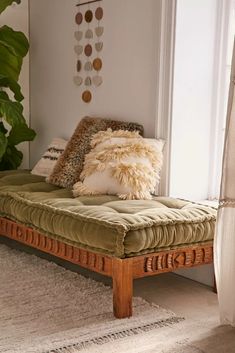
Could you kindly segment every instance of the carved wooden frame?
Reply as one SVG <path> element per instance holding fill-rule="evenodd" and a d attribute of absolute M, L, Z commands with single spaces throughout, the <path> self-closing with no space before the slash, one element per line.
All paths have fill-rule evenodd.
<path fill-rule="evenodd" d="M 213 246 L 212 242 L 206 245 L 198 245 L 142 255 L 123 259 L 97 253 L 76 247 L 48 237 L 33 229 L 0 216 L 0 235 L 2 235 L 63 259 L 88 269 L 113 278 L 113 305 L 114 315 L 118 318 L 130 317 L 132 314 L 133 279 L 160 274 L 161 273 L 173 271 L 180 268 L 188 268 L 213 262 Z"/>

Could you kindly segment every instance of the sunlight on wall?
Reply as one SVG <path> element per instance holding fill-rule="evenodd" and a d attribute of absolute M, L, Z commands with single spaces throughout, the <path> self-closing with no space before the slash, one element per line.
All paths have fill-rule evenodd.
<path fill-rule="evenodd" d="M 210 149 L 210 135 L 212 107 L 213 77 L 214 49 L 216 18 L 216 1 L 212 0 L 179 0 L 177 4 L 176 37 L 175 58 L 173 112 L 172 136 L 171 159 L 171 173 L 170 192 L 171 196 L 197 200 L 207 198 L 208 192 L 209 167 Z"/>

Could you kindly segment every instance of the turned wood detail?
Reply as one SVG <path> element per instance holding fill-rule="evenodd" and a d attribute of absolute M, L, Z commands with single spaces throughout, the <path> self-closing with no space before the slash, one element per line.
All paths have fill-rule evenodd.
<path fill-rule="evenodd" d="M 4 218 L 0 218 L 0 234 L 8 237 L 30 246 L 51 254 L 81 266 L 106 275 L 111 276 L 112 274 L 112 259 L 109 257 L 79 248 L 73 246 L 51 238 L 42 234 L 31 228 L 26 227 Z"/>
<path fill-rule="evenodd" d="M 212 244 L 205 246 L 199 246 L 191 248 L 187 248 L 174 250 L 164 252 L 154 253 L 153 254 L 134 258 L 134 262 L 133 266 L 134 268 L 133 272 L 134 278 L 146 276 L 160 273 L 173 271 L 179 268 L 183 268 L 192 267 L 205 264 L 209 264 L 213 262 L 213 248 Z"/>

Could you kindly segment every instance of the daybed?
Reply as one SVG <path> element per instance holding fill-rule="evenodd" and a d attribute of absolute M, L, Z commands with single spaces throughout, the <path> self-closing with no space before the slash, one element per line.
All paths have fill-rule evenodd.
<path fill-rule="evenodd" d="M 0 172 L 0 234 L 59 257 L 112 278 L 113 286 L 114 315 L 119 318 L 132 316 L 132 283 L 134 279 L 170 271 L 180 268 L 186 268 L 211 263 L 213 258 L 213 238 L 216 215 L 216 209 L 180 200 L 164 197 L 155 197 L 151 200 L 121 200 L 115 196 L 86 196 L 73 198 L 71 191 L 48 184 L 43 177 L 33 175 L 26 171 Z"/>

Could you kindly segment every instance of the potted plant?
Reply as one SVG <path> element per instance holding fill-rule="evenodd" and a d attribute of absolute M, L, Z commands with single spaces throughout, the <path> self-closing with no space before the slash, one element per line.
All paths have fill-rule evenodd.
<path fill-rule="evenodd" d="M 23 115 L 23 106 L 21 102 L 24 98 L 21 91 L 21 88 L 18 82 L 23 60 L 29 49 L 29 43 L 25 35 L 19 31 L 15 31 L 11 28 L 5 25 L 0 28 L 0 170 L 17 169 L 21 164 L 23 156 L 22 152 L 15 147 L 22 142 L 27 141 L 32 141 L 35 137 L 35 131 L 29 128 Z M 0 15 L 6 8 L 14 2 L 18 4 L 22 1 L 20 0 L 0 0 Z"/>

